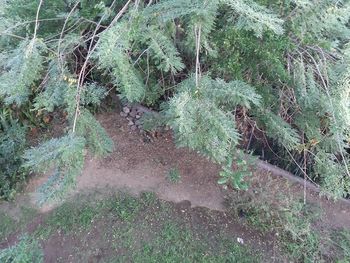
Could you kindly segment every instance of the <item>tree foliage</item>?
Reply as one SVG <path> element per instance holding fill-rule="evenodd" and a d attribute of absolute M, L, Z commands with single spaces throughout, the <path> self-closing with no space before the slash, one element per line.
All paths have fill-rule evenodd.
<path fill-rule="evenodd" d="M 261 132 L 264 141 L 272 142 L 283 160 L 288 160 L 298 173 L 317 181 L 328 194 L 338 197 L 348 195 L 350 188 L 349 157 L 347 151 L 349 147 L 349 35 L 350 2 L 344 1 L 320 0 L 292 0 L 288 1 L 256 0 L 214 0 L 108 1 L 42 1 L 11 1 L 1 0 L 0 15 L 3 23 L 0 27 L 1 40 L 0 45 L 0 91 L 1 103 L 7 107 L 27 108 L 36 113 L 63 111 L 67 117 L 67 134 L 43 143 L 35 148 L 26 151 L 24 167 L 37 171 L 49 166 L 53 175 L 42 188 L 46 200 L 60 195 L 72 185 L 82 168 L 85 148 L 100 156 L 113 150 L 112 141 L 90 111 L 92 106 L 98 107 L 108 91 L 104 87 L 113 87 L 109 92 L 117 92 L 123 100 L 161 107 L 160 114 L 161 123 L 172 127 L 178 144 L 198 151 L 223 167 L 221 182 L 240 188 L 244 187 L 244 173 L 234 173 L 231 169 L 240 154 L 245 138 L 259 137 L 255 131 Z"/>

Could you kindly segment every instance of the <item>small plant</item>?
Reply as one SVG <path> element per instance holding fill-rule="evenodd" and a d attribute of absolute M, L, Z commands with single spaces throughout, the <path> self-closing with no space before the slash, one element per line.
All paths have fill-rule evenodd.
<path fill-rule="evenodd" d="M 89 205 L 85 203 L 80 204 L 73 202 L 67 202 L 62 205 L 55 210 L 48 218 L 46 222 L 52 229 L 50 230 L 59 229 L 67 233 L 72 231 L 77 228 L 82 229 L 88 229 L 92 225 L 93 219 L 97 216 L 98 212 L 96 207 Z"/>
<path fill-rule="evenodd" d="M 112 213 L 116 214 L 121 220 L 128 221 L 135 217 L 141 208 L 141 204 L 138 199 L 129 195 L 122 193 L 118 195 L 111 199 L 111 205 L 110 209 Z"/>
<path fill-rule="evenodd" d="M 22 155 L 26 145 L 26 128 L 21 125 L 17 122 L 12 120 L 8 120 L 2 113 L 0 116 L 0 199 L 4 199 L 6 200 L 13 199 L 16 192 L 21 183 L 23 183 L 25 179 L 25 170 L 21 167 L 22 163 L 21 155 Z"/>
<path fill-rule="evenodd" d="M 157 197 L 155 193 L 153 192 L 145 192 L 141 193 L 141 199 L 146 206 L 150 206 L 155 204 L 157 200 Z"/>
<path fill-rule="evenodd" d="M 14 230 L 15 226 L 15 222 L 13 218 L 8 215 L 4 212 L 0 211 L 0 223 L 1 221 L 0 228 L 0 240 L 3 240 L 10 232 Z"/>
<path fill-rule="evenodd" d="M 273 200 L 266 194 L 272 186 L 268 183 L 266 186 L 259 185 L 257 191 L 240 191 L 230 194 L 227 200 L 227 205 L 236 215 L 246 218 L 248 224 L 261 231 L 274 233 L 278 238 L 279 243 L 289 259 L 299 262 L 317 262 L 322 261 L 324 256 L 322 252 L 324 247 L 321 241 L 322 234 L 316 229 L 314 229 L 312 223 L 319 217 L 320 213 L 316 210 L 294 199 L 292 195 L 287 191 Z M 284 189 L 288 189 L 287 185 Z"/>
<path fill-rule="evenodd" d="M 15 245 L 1 251 L 0 252 L 0 262 L 5 263 L 38 263 L 43 262 L 43 254 L 41 249 L 37 241 L 31 239 L 27 236 L 23 236 L 20 241 L 20 242 Z"/>
<path fill-rule="evenodd" d="M 254 158 L 251 156 L 244 156 L 242 152 L 238 150 L 236 154 L 236 158 L 228 158 L 226 166 L 223 166 L 222 170 L 219 174 L 221 178 L 219 179 L 218 184 L 226 186 L 229 185 L 236 189 L 247 190 L 249 185 L 242 179 L 247 176 L 252 176 L 253 173 L 249 170 L 249 165 L 253 163 Z M 233 162 L 235 167 L 233 171 Z"/>
<path fill-rule="evenodd" d="M 167 179 L 172 183 L 178 183 L 180 181 L 181 177 L 179 170 L 176 168 L 171 168 L 167 175 Z"/>
<path fill-rule="evenodd" d="M 336 256 L 337 260 L 336 262 L 340 263 L 344 263 L 349 262 L 350 256 L 350 232 L 349 230 L 341 229 L 342 230 L 337 230 L 335 231 L 331 234 L 330 243 L 331 248 L 333 248 L 332 251 L 336 251 Z"/>

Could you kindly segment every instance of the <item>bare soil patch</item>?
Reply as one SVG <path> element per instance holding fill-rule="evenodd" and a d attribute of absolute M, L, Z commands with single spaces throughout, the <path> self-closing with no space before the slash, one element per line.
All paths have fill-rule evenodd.
<path fill-rule="evenodd" d="M 136 131 L 131 131 L 125 119 L 115 112 L 99 115 L 99 120 L 115 143 L 115 150 L 107 157 L 103 159 L 97 159 L 87 155 L 84 171 L 78 179 L 77 187 L 73 193 L 85 191 L 91 189 L 109 187 L 115 189 L 127 189 L 132 193 L 137 194 L 143 191 L 153 191 L 162 199 L 169 201 L 178 202 L 186 200 L 190 201 L 193 207 L 202 206 L 210 209 L 224 211 L 224 199 L 229 190 L 225 190 L 217 184 L 219 167 L 205 158 L 190 150 L 176 147 L 173 141 L 171 131 L 166 132 L 162 134 L 152 142 L 144 142 L 144 137 Z M 306 201 L 321 208 L 324 213 L 323 222 L 331 227 L 337 227 L 350 228 L 350 206 L 344 203 L 328 200 L 317 193 L 307 190 Z M 269 184 L 270 188 L 269 198 L 273 199 L 279 192 L 283 192 L 287 184 L 292 191 L 296 198 L 303 198 L 304 190 L 300 184 L 290 182 L 272 174 L 260 170 L 255 172 L 253 178 L 246 178 L 251 181 L 251 189 Z M 173 168 L 179 169 L 181 180 L 175 184 L 168 181 L 166 175 Z M 32 192 L 47 178 L 38 176 L 30 183 L 27 191 Z M 49 210 L 50 206 L 41 208 L 45 211 Z"/>
<path fill-rule="evenodd" d="M 103 195 L 115 191 L 123 190 L 133 195 L 138 195 L 146 191 L 155 193 L 162 200 L 173 202 L 177 213 L 175 217 L 183 218 L 193 229 L 204 228 L 198 231 L 216 231 L 221 227 L 230 237 L 241 238 L 251 247 L 262 252 L 268 262 L 282 262 L 278 258 L 280 253 L 275 237 L 270 233 L 262 233 L 247 227 L 244 217 L 236 217 L 226 211 L 225 201 L 227 196 L 234 190 L 223 188 L 217 184 L 219 167 L 196 153 L 187 149 L 176 147 L 173 141 L 171 130 L 161 134 L 149 143 L 138 131 L 132 131 L 125 120 L 115 112 L 109 112 L 97 117 L 115 143 L 115 149 L 107 158 L 99 159 L 87 155 L 83 174 L 78 178 L 77 187 L 71 193 L 69 198 L 74 198 L 80 194 L 98 191 Z M 93 223 L 91 231 L 69 235 L 64 235 L 58 232 L 42 243 L 44 248 L 45 256 L 45 262 L 57 262 L 58 257 L 63 262 L 75 262 L 80 252 L 86 247 L 91 255 L 85 255 L 86 262 L 102 262 L 101 258 L 110 257 L 115 253 L 126 253 L 125 248 L 113 251 L 108 244 L 96 244 L 96 240 L 104 240 L 103 233 L 99 230 L 109 225 L 110 221 L 102 219 Z M 317 223 L 317 227 L 331 229 L 343 228 L 350 229 L 350 207 L 345 203 L 330 201 L 314 192 L 307 190 L 306 199 L 310 205 L 320 208 L 322 216 Z M 300 184 L 292 183 L 278 176 L 260 170 L 253 173 L 253 177 L 247 178 L 251 185 L 249 191 L 254 192 L 264 187 L 268 190 L 262 198 L 267 198 L 272 202 L 278 202 L 277 196 L 288 188 L 293 195 L 295 199 L 303 199 L 304 189 Z M 45 217 L 60 204 L 53 204 L 38 208 L 40 213 L 26 228 L 27 232 L 32 233 L 41 225 Z M 35 190 L 48 177 L 44 176 L 35 176 L 30 181 L 23 197 L 30 199 L 30 206 L 35 206 L 36 195 Z M 178 169 L 180 176 L 179 182 L 173 183 L 167 179 L 167 175 L 171 169 Z M 18 235 L 17 231 L 5 242 L 1 242 L 1 247 L 6 247 L 16 242 Z M 1 209 L 15 215 L 17 210 L 7 204 L 1 204 Z M 204 210 L 210 211 L 210 220 L 204 216 Z"/>

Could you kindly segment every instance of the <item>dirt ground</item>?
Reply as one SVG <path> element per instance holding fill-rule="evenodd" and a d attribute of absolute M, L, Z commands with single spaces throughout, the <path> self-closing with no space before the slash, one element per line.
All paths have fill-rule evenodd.
<path fill-rule="evenodd" d="M 98 119 L 115 143 L 115 149 L 109 156 L 103 159 L 98 159 L 87 156 L 83 173 L 78 179 L 77 188 L 73 191 L 76 193 L 97 188 L 127 189 L 132 193 L 137 194 L 144 191 L 153 191 L 162 199 L 176 203 L 186 200 L 190 201 L 192 207 L 204 207 L 214 210 L 225 211 L 224 198 L 230 189 L 226 190 L 217 184 L 219 167 L 196 153 L 185 148 L 176 148 L 172 139 L 171 131 L 162 134 L 152 142 L 144 142 L 143 136 L 136 131 L 130 131 L 126 121 L 115 112 L 99 115 Z M 341 227 L 350 229 L 350 205 L 340 202 L 335 202 L 324 197 L 320 197 L 318 193 L 307 191 L 306 196 L 306 201 L 320 207 L 324 212 L 324 223 L 334 228 Z M 253 178 L 249 178 L 253 185 L 269 185 L 269 196 L 273 199 L 276 194 L 282 191 L 287 183 L 296 198 L 303 198 L 304 193 L 302 185 L 295 183 L 290 183 L 285 179 L 260 170 L 255 172 Z M 182 178 L 175 185 L 167 180 L 166 176 L 171 168 L 178 169 Z M 32 179 L 26 192 L 34 192 L 37 186 L 47 179 L 39 176 Z M 49 211 L 53 206 L 42 206 L 42 211 Z M 35 202 L 35 195 L 33 194 L 33 202 Z"/>
<path fill-rule="evenodd" d="M 144 138 L 136 131 L 130 131 L 126 121 L 115 112 L 109 112 L 97 117 L 115 143 L 115 149 L 110 155 L 103 159 L 93 158 L 88 153 L 82 175 L 78 178 L 77 187 L 71 192 L 70 196 L 99 189 L 103 192 L 105 189 L 122 190 L 136 195 L 147 190 L 156 193 L 159 198 L 166 201 L 183 204 L 193 208 L 198 207 L 220 212 L 222 218 L 226 216 L 224 201 L 231 189 L 225 189 L 217 184 L 219 167 L 192 151 L 182 148 L 176 148 L 173 142 L 171 131 L 165 132 L 151 142 L 145 142 Z M 306 198 L 307 202 L 321 208 L 324 214 L 319 227 L 342 228 L 350 229 L 350 206 L 344 203 L 331 201 L 321 197 L 316 193 L 308 191 Z M 296 198 L 303 198 L 304 191 L 301 185 L 288 183 L 285 179 L 260 171 L 255 173 L 251 179 L 251 192 L 257 187 L 268 186 L 269 191 L 268 196 L 272 199 L 287 186 Z M 222 219 L 231 232 L 249 242 L 254 247 L 258 247 L 270 256 L 275 253 L 274 238 L 270 236 L 263 236 L 258 232 L 249 230 L 238 221 L 234 222 L 227 219 Z M 25 192 L 29 195 L 33 206 L 35 206 L 36 199 L 35 190 L 47 177 L 37 175 L 31 179 Z M 45 249 L 51 253 L 56 253 L 58 246 L 69 246 L 70 242 L 79 242 L 74 239 L 66 242 L 51 240 Z M 168 171 L 175 168 L 181 173 L 180 181 L 172 184 L 167 178 Z M 43 216 L 57 205 L 51 204 L 40 208 Z M 41 221 L 40 217 L 33 223 L 38 225 Z M 14 239 L 6 241 L 7 245 L 13 243 Z M 271 240 L 266 242 L 266 238 Z"/>

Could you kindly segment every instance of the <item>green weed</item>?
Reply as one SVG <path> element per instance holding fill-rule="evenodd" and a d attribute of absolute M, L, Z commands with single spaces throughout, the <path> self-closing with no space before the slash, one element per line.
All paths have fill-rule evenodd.
<path fill-rule="evenodd" d="M 36 216 L 37 212 L 36 210 L 30 207 L 21 206 L 17 214 L 16 218 L 13 217 L 4 211 L 0 211 L 0 240 L 2 240 L 8 236 L 11 233 L 15 231 L 23 231 L 24 228 L 27 224 L 29 222 Z"/>
<path fill-rule="evenodd" d="M 273 200 L 267 196 L 269 185 L 263 187 L 259 186 L 259 192 L 241 192 L 230 195 L 228 205 L 235 214 L 245 218 L 248 224 L 253 227 L 264 232 L 273 232 L 278 238 L 279 245 L 285 252 L 287 256 L 291 260 L 299 262 L 318 262 L 323 259 L 323 242 L 321 242 L 321 233 L 312 227 L 314 221 L 320 217 L 320 211 L 316 208 L 303 204 L 303 203 L 293 199 L 292 195 L 287 192 L 279 196 L 275 196 Z"/>
<path fill-rule="evenodd" d="M 142 192 L 140 197 L 145 206 L 151 206 L 155 204 L 157 200 L 157 197 L 155 193 L 153 192 Z"/>
<path fill-rule="evenodd" d="M 230 241 L 227 242 L 222 239 L 222 248 L 215 249 L 211 248 L 206 239 L 202 239 L 194 232 L 189 229 L 182 227 L 171 221 L 167 221 L 164 225 L 152 240 L 143 241 L 141 247 L 130 255 L 131 259 L 126 256 L 111 261 L 114 262 L 123 262 L 127 261 L 138 262 L 215 262 L 231 262 L 248 263 L 258 262 L 258 257 L 251 256 L 251 251 L 245 247 L 235 244 Z"/>
<path fill-rule="evenodd" d="M 0 262 L 5 263 L 38 263 L 43 262 L 43 254 L 41 249 L 37 241 L 31 239 L 27 236 L 23 236 L 20 241 L 20 242 L 15 245 L 8 248 L 0 251 Z"/>
<path fill-rule="evenodd" d="M 1 211 L 0 212 L 0 240 L 2 240 L 10 233 L 14 230 L 15 230 L 16 224 L 15 220 L 7 214 Z"/>
<path fill-rule="evenodd" d="M 179 170 L 176 168 L 171 168 L 167 175 L 167 179 L 171 182 L 174 183 L 176 183 L 180 181 L 181 177 Z"/>
<path fill-rule="evenodd" d="M 342 230 L 337 230 L 332 232 L 330 240 L 330 246 L 332 249 L 332 251 L 336 251 L 336 256 L 337 260 L 336 262 L 340 263 L 344 263 L 349 262 L 350 258 L 350 230 L 340 229 Z"/>
<path fill-rule="evenodd" d="M 73 234 L 85 240 L 84 245 L 65 249 L 64 253 L 69 253 L 73 255 L 73 260 L 84 262 L 96 251 L 113 251 L 113 254 L 107 253 L 103 260 L 109 259 L 107 255 L 118 254 L 118 258 L 112 258 L 110 262 L 246 262 L 258 262 L 258 257 L 251 252 L 247 247 L 236 243 L 234 239 L 229 240 L 222 236 L 220 231 L 214 232 L 210 234 L 200 228 L 194 227 L 187 221 L 191 217 L 190 210 L 179 214 L 178 210 L 173 204 L 165 202 L 159 200 L 154 193 L 144 192 L 137 198 L 124 193 L 118 193 L 106 198 L 93 202 L 89 195 L 87 198 L 81 197 L 74 201 L 68 202 L 58 207 L 47 216 L 44 222 L 31 236 L 37 240 L 44 240 L 50 237 L 55 231 L 60 230 L 62 239 Z M 103 234 L 96 240 L 86 239 L 87 233 L 94 222 L 100 226 L 100 230 Z M 22 247 L 29 248 L 30 244 L 36 244 L 29 238 L 18 248 L 24 251 Z M 62 263 L 67 259 L 62 253 Z M 22 262 L 41 262 L 28 260 Z M 33 248 L 33 253 L 38 250 Z"/>
<path fill-rule="evenodd" d="M 52 231 L 60 229 L 66 233 L 70 232 L 74 230 L 85 230 L 89 228 L 92 224 L 94 219 L 98 214 L 97 207 L 85 203 L 79 204 L 72 202 L 68 202 L 63 204 L 52 212 L 48 217 L 45 222 L 45 226 L 42 227 L 46 229 L 38 229 L 37 235 L 46 237 L 50 235 Z"/>
<path fill-rule="evenodd" d="M 139 211 L 141 209 L 142 205 L 138 199 L 138 198 L 125 194 L 122 193 L 115 196 L 115 197 L 110 200 L 111 208 L 110 206 L 110 211 L 115 215 L 122 220 L 129 221 L 134 218 Z"/>

